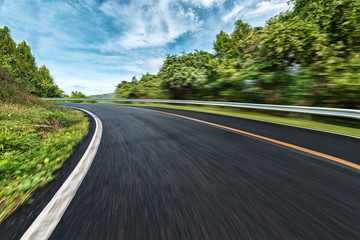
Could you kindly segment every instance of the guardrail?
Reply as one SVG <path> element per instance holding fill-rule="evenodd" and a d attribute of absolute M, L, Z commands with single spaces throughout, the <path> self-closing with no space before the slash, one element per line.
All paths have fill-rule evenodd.
<path fill-rule="evenodd" d="M 207 101 L 183 100 L 177 100 L 155 99 L 107 99 L 85 98 L 43 98 L 43 100 L 62 101 L 96 101 L 125 102 L 141 102 L 162 103 L 181 104 L 204 105 L 215 106 L 232 107 L 252 109 L 271 110 L 276 111 L 280 111 L 302 113 L 311 114 L 332 116 L 345 117 L 360 119 L 360 110 L 352 109 L 330 108 L 314 107 L 296 106 L 282 105 L 260 104 L 245 103 L 229 102 Z"/>

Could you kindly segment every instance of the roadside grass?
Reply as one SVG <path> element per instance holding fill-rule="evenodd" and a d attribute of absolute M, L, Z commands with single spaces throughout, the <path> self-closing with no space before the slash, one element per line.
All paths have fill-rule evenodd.
<path fill-rule="evenodd" d="M 338 118 L 305 114 L 301 114 L 281 112 L 269 112 L 271 111 L 264 112 L 254 111 L 238 108 L 220 107 L 216 106 L 192 105 L 167 104 L 157 103 L 126 103 L 112 102 L 111 104 L 129 105 L 140 106 L 159 107 L 180 109 L 221 114 L 254 119 L 272 122 L 307 128 L 343 134 L 358 137 L 360 137 L 360 121 L 351 119 Z"/>
<path fill-rule="evenodd" d="M 52 103 L 45 102 L 38 99 L 23 91 L 20 86 L 4 81 L 0 80 L 0 223 L 13 211 L 19 206 L 29 200 L 34 190 L 45 185 L 54 178 L 53 172 L 61 167 L 63 163 L 70 155 L 75 147 L 87 134 L 89 122 L 82 112 L 67 108 L 59 107 Z"/>

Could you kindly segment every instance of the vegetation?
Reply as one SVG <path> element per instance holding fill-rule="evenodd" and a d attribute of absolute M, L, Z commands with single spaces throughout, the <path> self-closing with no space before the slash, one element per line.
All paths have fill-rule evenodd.
<path fill-rule="evenodd" d="M 6 27 L 0 30 L 1 35 L 0 44 L 0 59 L 1 63 L 0 78 L 0 222 L 17 207 L 28 200 L 35 189 L 43 186 L 54 178 L 53 172 L 61 167 L 63 163 L 71 154 L 75 145 L 88 133 L 88 120 L 81 112 L 57 106 L 51 103 L 40 100 L 35 96 L 48 97 L 58 96 L 61 92 L 53 82 L 48 70 L 44 67 L 37 69 L 29 48 L 24 42 L 16 46 L 9 35 L 9 31 Z"/>
<path fill-rule="evenodd" d="M 123 81 L 117 85 L 115 93 L 117 98 L 152 98 L 150 99 L 157 98 L 165 98 L 166 96 L 163 92 L 163 90 L 161 86 L 161 79 L 160 79 L 155 75 L 153 75 L 148 73 L 144 75 L 143 75 L 140 81 L 137 80 L 135 76 L 133 77 L 131 82 Z"/>
<path fill-rule="evenodd" d="M 201 51 L 178 55 L 168 55 L 157 75 L 145 74 L 138 82 L 135 77 L 132 82 L 122 81 L 116 88 L 116 98 L 163 98 L 209 100 L 234 101 L 260 103 L 356 108 L 360 108 L 360 2 L 356 0 L 321 0 L 317 1 L 303 0 L 291 0 L 292 10 L 281 13 L 277 16 L 268 20 L 265 27 L 253 27 L 240 20 L 236 21 L 234 31 L 230 34 L 221 31 L 214 42 L 214 54 Z"/>
<path fill-rule="evenodd" d="M 66 96 L 66 97 L 71 98 L 89 98 L 81 92 L 79 91 L 80 92 L 76 91 L 72 91 L 70 96 Z"/>
<path fill-rule="evenodd" d="M 0 30 L 0 71 L 10 74 L 15 82 L 19 83 L 29 92 L 39 97 L 60 97 L 63 92 L 57 85 L 55 85 L 48 69 L 44 66 L 38 67 L 36 63 L 35 58 L 32 54 L 30 48 L 25 41 L 18 44 L 15 43 L 10 34 L 10 29 L 6 26 Z"/>

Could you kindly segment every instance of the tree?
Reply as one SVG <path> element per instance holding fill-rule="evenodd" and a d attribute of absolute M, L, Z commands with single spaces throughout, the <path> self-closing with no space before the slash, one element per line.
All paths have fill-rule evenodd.
<path fill-rule="evenodd" d="M 214 56 L 211 54 L 204 51 L 199 51 L 195 50 L 196 52 L 187 54 L 183 53 L 181 56 L 175 55 L 168 55 L 163 65 L 160 69 L 158 75 L 162 82 L 162 87 L 167 90 L 172 98 L 179 99 L 192 99 L 197 91 L 201 89 L 200 85 L 206 81 L 207 65 Z"/>
<path fill-rule="evenodd" d="M 41 67 L 40 67 L 38 72 L 37 75 L 37 81 L 35 82 L 36 90 L 37 95 L 41 97 L 60 97 L 64 92 L 60 90 L 58 86 L 54 84 L 53 79 L 50 75 L 50 73 L 48 69 L 44 66 L 43 66 Z"/>
<path fill-rule="evenodd" d="M 231 48 L 230 36 L 221 30 L 219 34 L 216 35 L 216 40 L 213 44 L 214 47 L 212 48 L 214 49 L 216 58 L 220 59 L 224 59 L 227 58 Z"/>
<path fill-rule="evenodd" d="M 85 95 L 80 91 L 72 91 L 71 94 L 72 95 L 68 98 L 89 98 Z"/>
<path fill-rule="evenodd" d="M 133 75 L 132 79 L 132 83 L 137 83 L 138 81 L 135 75 L 134 77 Z"/>
<path fill-rule="evenodd" d="M 36 88 L 39 84 L 38 85 L 38 80 L 36 77 L 38 70 L 37 65 L 36 67 L 35 57 L 32 55 L 30 47 L 27 45 L 25 41 L 24 41 L 17 45 L 17 53 L 16 57 L 17 59 L 16 64 L 13 69 L 14 80 L 15 79 L 16 80 L 23 85 L 24 85 L 29 89 L 31 93 L 36 94 L 37 94 L 37 92 Z"/>
<path fill-rule="evenodd" d="M 16 63 L 16 44 L 13 40 L 10 35 L 10 30 L 9 28 L 5 26 L 4 28 L 0 29 L 0 63 L 1 69 L 5 72 L 12 74 L 13 73 L 12 71 Z"/>
<path fill-rule="evenodd" d="M 38 68 L 30 47 L 25 41 L 18 44 L 15 43 L 11 37 L 9 28 L 5 26 L 4 28 L 0 29 L 0 66 L 1 70 L 12 75 L 14 80 L 25 87 L 29 92 L 40 97 L 59 97 L 63 92 L 58 86 L 54 84 L 53 79 L 50 75 L 49 70 L 44 66 Z"/>

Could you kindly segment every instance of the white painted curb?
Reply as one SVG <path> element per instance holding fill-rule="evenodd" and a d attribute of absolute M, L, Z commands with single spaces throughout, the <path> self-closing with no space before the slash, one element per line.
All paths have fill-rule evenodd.
<path fill-rule="evenodd" d="M 103 130 L 103 126 L 101 120 L 94 114 L 86 110 L 80 108 L 76 108 L 89 114 L 94 118 L 96 125 L 94 135 L 86 151 L 81 159 L 75 168 L 51 200 L 35 220 L 22 237 L 21 240 L 45 240 L 49 238 L 62 217 L 64 213 L 77 191 L 88 171 L 95 157 L 100 144 Z"/>

